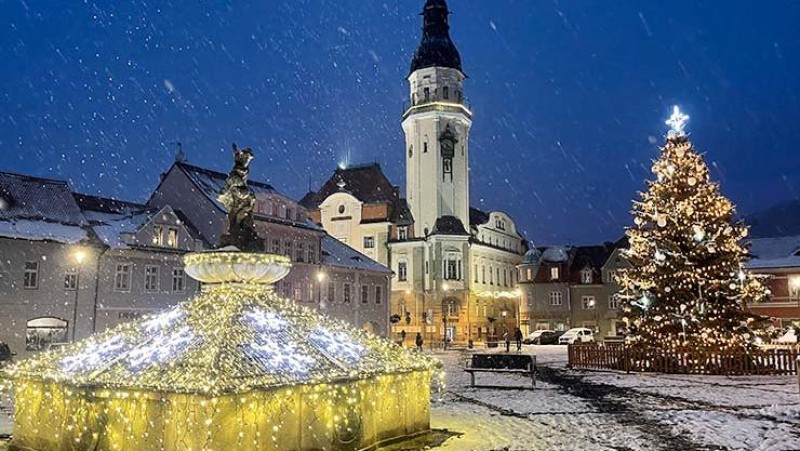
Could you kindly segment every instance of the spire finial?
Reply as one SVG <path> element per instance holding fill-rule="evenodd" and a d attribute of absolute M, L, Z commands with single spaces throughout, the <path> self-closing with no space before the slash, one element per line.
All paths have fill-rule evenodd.
<path fill-rule="evenodd" d="M 682 113 L 676 104 L 673 108 L 673 112 L 669 119 L 665 123 L 671 127 L 671 132 L 674 132 L 674 134 L 681 135 L 685 134 L 684 130 L 686 123 L 689 119 L 689 116 Z"/>

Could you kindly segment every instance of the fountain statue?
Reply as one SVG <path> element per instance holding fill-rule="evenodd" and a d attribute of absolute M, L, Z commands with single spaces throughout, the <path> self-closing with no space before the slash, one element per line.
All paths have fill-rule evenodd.
<path fill-rule="evenodd" d="M 254 228 L 253 212 L 256 200 L 254 195 L 247 184 L 250 163 L 254 157 L 252 149 L 248 148 L 240 150 L 234 142 L 232 146 L 234 158 L 234 165 L 218 198 L 227 211 L 228 224 L 226 233 L 221 238 L 221 247 L 234 246 L 244 252 L 263 252 L 265 249 Z"/>

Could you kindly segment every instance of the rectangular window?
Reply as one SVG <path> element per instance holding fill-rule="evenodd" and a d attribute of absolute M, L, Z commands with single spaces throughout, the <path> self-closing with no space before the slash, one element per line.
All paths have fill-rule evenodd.
<path fill-rule="evenodd" d="M 172 228 L 172 227 L 168 229 L 167 247 L 176 248 L 178 247 L 178 229 L 176 228 Z"/>
<path fill-rule="evenodd" d="M 453 161 L 448 158 L 444 158 L 446 159 L 443 159 L 443 173 L 448 174 L 452 173 L 452 162 Z"/>
<path fill-rule="evenodd" d="M 554 267 L 550 268 L 550 278 L 551 280 L 555 280 L 559 279 L 559 268 L 557 267 Z"/>
<path fill-rule="evenodd" d="M 291 281 L 288 281 L 284 282 L 284 294 L 287 298 L 288 297 L 292 296 L 293 292 L 292 291 L 292 283 Z"/>
<path fill-rule="evenodd" d="M 474 282 L 477 283 L 479 282 L 478 273 L 478 265 L 476 264 L 474 264 Z"/>
<path fill-rule="evenodd" d="M 272 253 L 275 254 L 280 254 L 281 250 L 280 241 L 279 239 L 273 239 L 272 242 Z"/>
<path fill-rule="evenodd" d="M 375 303 L 377 304 L 381 304 L 382 302 L 382 287 L 380 286 L 376 286 L 375 289 Z"/>
<path fill-rule="evenodd" d="M 527 280 L 533 280 L 533 275 L 532 268 L 527 268 L 526 272 Z"/>
<path fill-rule="evenodd" d="M 549 299 L 550 305 L 557 306 L 563 305 L 562 304 L 562 293 L 559 291 L 549 292 Z"/>
<path fill-rule="evenodd" d="M 610 297 L 609 295 L 608 303 L 609 309 L 614 310 L 619 309 L 619 298 L 615 295 L 611 295 Z"/>
<path fill-rule="evenodd" d="M 399 262 L 398 265 L 398 280 L 401 281 L 407 281 L 407 262 Z"/>
<path fill-rule="evenodd" d="M 131 288 L 131 268 L 130 264 L 117 264 L 115 274 L 115 283 L 114 287 L 115 291 L 129 292 Z"/>
<path fill-rule="evenodd" d="M 446 100 L 449 99 L 449 87 L 446 86 L 442 88 L 443 98 L 444 99 Z"/>
<path fill-rule="evenodd" d="M 78 273 L 73 270 L 65 274 L 64 285 L 64 289 L 68 291 L 74 291 L 78 289 Z"/>
<path fill-rule="evenodd" d="M 362 285 L 361 294 L 361 303 L 363 304 L 367 304 L 368 302 L 369 287 L 366 285 Z"/>
<path fill-rule="evenodd" d="M 587 268 L 581 271 L 581 282 L 584 284 L 592 284 L 593 280 L 593 275 L 591 270 Z"/>
<path fill-rule="evenodd" d="M 304 244 L 299 242 L 296 248 L 296 261 L 299 262 L 303 262 L 304 260 L 305 253 Z"/>
<path fill-rule="evenodd" d="M 162 246 L 163 244 L 163 227 L 160 225 L 154 225 L 153 230 L 153 238 L 152 240 L 154 245 L 158 246 Z"/>
<path fill-rule="evenodd" d="M 496 278 L 497 284 L 499 287 L 501 283 L 500 274 L 500 268 L 498 267 L 494 270 L 496 270 Z"/>
<path fill-rule="evenodd" d="M 288 240 L 284 242 L 284 255 L 290 258 L 291 259 L 293 251 L 292 252 L 293 248 L 292 242 Z"/>
<path fill-rule="evenodd" d="M 313 245 L 309 245 L 308 251 L 307 254 L 308 255 L 307 262 L 310 263 L 316 263 L 316 254 L 315 249 Z"/>
<path fill-rule="evenodd" d="M 448 258 L 445 262 L 445 280 L 459 280 L 458 275 L 458 267 L 459 261 L 454 258 Z"/>
<path fill-rule="evenodd" d="M 408 238 L 408 227 L 404 226 L 398 228 L 398 239 L 401 240 L 407 240 Z"/>
<path fill-rule="evenodd" d="M 505 267 L 503 270 L 503 285 L 507 287 L 508 285 L 507 273 L 507 269 Z"/>
<path fill-rule="evenodd" d="M 351 301 L 351 287 L 349 283 L 344 283 L 343 286 L 343 302 L 346 303 L 350 303 Z"/>
<path fill-rule="evenodd" d="M 145 291 L 150 292 L 156 292 L 159 288 L 159 267 L 155 266 L 147 265 L 145 268 Z"/>
<path fill-rule="evenodd" d="M 582 308 L 585 309 L 595 309 L 596 305 L 595 297 L 593 296 L 582 296 Z"/>
<path fill-rule="evenodd" d="M 423 147 L 423 153 L 427 153 L 428 151 L 428 142 L 424 142 Z"/>
<path fill-rule="evenodd" d="M 482 265 L 482 270 L 481 283 L 485 284 L 486 282 L 486 269 L 485 264 L 483 267 Z"/>
<path fill-rule="evenodd" d="M 24 288 L 29 289 L 38 289 L 39 274 L 39 262 L 33 261 L 29 262 L 25 262 L 24 267 Z"/>
<path fill-rule="evenodd" d="M 329 279 L 327 289 L 328 295 L 327 293 L 328 302 L 331 303 L 335 302 L 335 285 L 334 281 L 330 280 Z"/>
<path fill-rule="evenodd" d="M 173 268 L 172 273 L 172 292 L 185 292 L 185 271 L 181 268 Z"/>
<path fill-rule="evenodd" d="M 430 89 L 429 87 L 425 87 L 424 89 L 423 87 L 423 95 L 424 101 L 429 101 L 430 99 Z"/>
<path fill-rule="evenodd" d="M 375 247 L 375 243 L 374 236 L 365 236 L 363 239 L 363 247 L 366 249 L 371 249 Z"/>
<path fill-rule="evenodd" d="M 293 299 L 299 302 L 303 301 L 303 292 L 302 287 L 298 285 L 299 286 L 295 286 Z"/>

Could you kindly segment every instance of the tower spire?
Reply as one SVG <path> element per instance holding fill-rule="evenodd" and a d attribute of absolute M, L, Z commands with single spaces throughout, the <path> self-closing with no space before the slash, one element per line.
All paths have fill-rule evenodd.
<path fill-rule="evenodd" d="M 428 67 L 443 67 L 457 69 L 463 73 L 460 55 L 450 36 L 449 17 L 450 12 L 445 0 L 427 0 L 423 9 L 423 34 L 421 42 L 414 55 L 411 66 L 411 72 Z"/>

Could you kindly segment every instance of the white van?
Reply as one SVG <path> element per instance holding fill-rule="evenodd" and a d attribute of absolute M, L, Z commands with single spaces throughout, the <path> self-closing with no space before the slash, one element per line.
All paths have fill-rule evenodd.
<path fill-rule="evenodd" d="M 592 330 L 587 328 L 574 328 L 570 329 L 559 338 L 559 344 L 572 344 L 576 342 L 594 342 L 594 334 Z"/>

